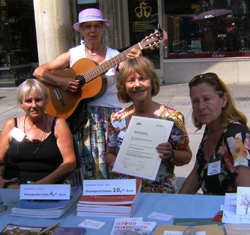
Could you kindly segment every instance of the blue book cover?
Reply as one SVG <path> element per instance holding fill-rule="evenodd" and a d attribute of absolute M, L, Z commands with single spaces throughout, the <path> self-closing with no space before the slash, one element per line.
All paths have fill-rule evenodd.
<path fill-rule="evenodd" d="M 80 186 L 72 186 L 71 189 L 71 193 L 70 200 L 53 200 L 55 201 L 47 200 L 21 200 L 12 208 L 12 212 L 11 215 L 18 216 L 23 216 L 37 218 L 59 218 L 65 213 L 79 200 L 82 195 L 82 191 Z"/>
<path fill-rule="evenodd" d="M 12 208 L 27 209 L 33 209 L 37 210 L 42 209 L 40 210 L 51 209 L 61 209 L 68 205 L 71 201 L 75 201 L 81 193 L 81 189 L 80 186 L 72 186 L 71 189 L 71 193 L 70 200 L 21 200 Z M 80 193 L 79 195 L 79 191 L 80 189 Z"/>

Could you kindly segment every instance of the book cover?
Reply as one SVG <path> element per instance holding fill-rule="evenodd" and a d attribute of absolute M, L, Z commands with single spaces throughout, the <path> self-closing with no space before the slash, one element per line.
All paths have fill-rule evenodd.
<path fill-rule="evenodd" d="M 78 203 L 81 204 L 96 204 L 117 205 L 121 204 L 124 205 L 129 204 L 133 204 L 137 196 L 140 192 L 142 181 L 142 179 L 136 179 L 136 194 L 134 195 L 109 195 L 93 196 L 83 195 L 79 201 Z M 118 178 L 117 180 L 119 180 Z"/>
<path fill-rule="evenodd" d="M 20 200 L 12 209 L 12 215 L 19 216 L 23 216 L 39 218 L 58 218 L 60 217 L 69 210 L 82 194 L 82 191 L 80 186 L 73 186 L 71 190 L 71 195 L 70 200 L 56 200 L 50 201 L 52 200 Z"/>
<path fill-rule="evenodd" d="M 121 195 L 105 196 L 107 195 L 99 196 L 87 196 L 83 195 L 77 205 L 77 216 L 81 216 L 104 217 L 127 217 L 131 216 L 140 194 L 140 191 L 142 183 L 142 179 L 136 179 L 136 194 L 134 195 Z M 86 205 L 85 201 L 87 201 Z"/>
<path fill-rule="evenodd" d="M 43 230 L 47 228 L 45 227 L 41 227 L 20 225 L 14 224 L 8 224 L 1 232 L 1 234 L 6 234 L 27 235 L 35 235 L 42 231 Z M 81 235 L 85 234 L 86 230 L 85 228 L 73 227 L 54 227 L 53 229 L 46 231 L 46 235 L 60 234 L 61 235 Z"/>
<path fill-rule="evenodd" d="M 80 186 L 75 186 L 71 187 L 71 193 L 70 200 L 20 200 L 15 206 L 15 208 L 26 209 L 34 209 L 38 210 L 43 209 L 41 210 L 50 209 L 59 209 L 63 208 L 79 194 L 79 190 Z"/>

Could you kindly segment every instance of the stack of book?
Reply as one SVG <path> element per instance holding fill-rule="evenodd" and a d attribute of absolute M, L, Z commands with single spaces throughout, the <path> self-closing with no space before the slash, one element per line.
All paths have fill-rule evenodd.
<path fill-rule="evenodd" d="M 111 195 L 93 196 L 83 195 L 79 201 L 77 205 L 77 216 L 81 216 L 102 217 L 127 217 L 131 216 L 132 213 L 140 194 L 141 185 L 142 183 L 142 179 L 136 179 L 136 194 L 134 195 Z"/>
<path fill-rule="evenodd" d="M 69 210 L 77 201 L 81 196 L 82 195 L 82 191 L 81 186 L 73 186 L 72 188 L 71 186 L 71 191 L 70 200 L 21 200 L 12 208 L 12 212 L 11 215 L 16 216 L 32 217 L 37 218 L 59 218 Z"/>

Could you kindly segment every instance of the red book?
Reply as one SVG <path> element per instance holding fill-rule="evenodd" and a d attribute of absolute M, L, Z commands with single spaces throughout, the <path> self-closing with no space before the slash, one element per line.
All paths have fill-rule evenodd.
<path fill-rule="evenodd" d="M 136 179 L 136 194 L 134 195 L 103 195 L 95 196 L 83 195 L 79 201 L 78 203 L 81 204 L 90 204 L 109 205 L 122 205 L 133 204 L 137 197 L 139 197 L 141 187 L 142 183 L 142 179 Z"/>

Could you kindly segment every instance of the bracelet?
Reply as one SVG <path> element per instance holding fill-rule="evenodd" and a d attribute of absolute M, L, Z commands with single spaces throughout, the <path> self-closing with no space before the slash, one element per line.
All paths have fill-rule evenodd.
<path fill-rule="evenodd" d="M 172 162 L 174 159 L 174 152 L 172 148 L 172 156 L 169 160 L 169 162 Z"/>

